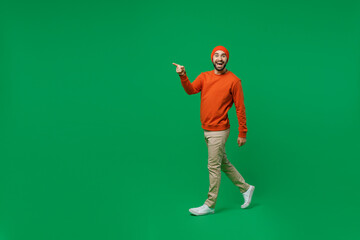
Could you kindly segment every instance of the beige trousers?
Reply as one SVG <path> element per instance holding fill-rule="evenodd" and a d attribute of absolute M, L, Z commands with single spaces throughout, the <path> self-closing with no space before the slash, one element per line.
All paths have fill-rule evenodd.
<path fill-rule="evenodd" d="M 247 184 L 242 176 L 232 164 L 228 161 L 225 151 L 225 144 L 228 138 L 230 132 L 230 128 L 220 131 L 210 131 L 204 130 L 205 141 L 207 145 L 208 149 L 208 159 L 209 181 L 209 187 L 208 198 L 204 203 L 211 208 L 215 208 L 216 203 L 221 179 L 221 171 L 223 171 L 236 186 L 239 187 L 241 193 L 243 193 L 249 188 L 249 184 Z"/>

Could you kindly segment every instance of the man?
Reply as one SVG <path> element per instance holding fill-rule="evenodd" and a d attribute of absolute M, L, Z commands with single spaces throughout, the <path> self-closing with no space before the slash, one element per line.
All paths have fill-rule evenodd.
<path fill-rule="evenodd" d="M 243 91 L 240 79 L 233 73 L 225 68 L 229 58 L 229 52 L 224 46 L 216 46 L 211 53 L 211 59 L 215 70 L 203 72 L 191 83 L 188 78 L 184 66 L 173 63 L 176 67 L 176 71 L 180 77 L 182 85 L 187 94 L 191 95 L 201 92 L 201 121 L 205 139 L 208 149 L 209 190 L 207 199 L 203 205 L 199 207 L 189 209 L 190 213 L 194 215 L 204 215 L 214 213 L 219 189 L 222 170 L 240 190 L 244 198 L 244 204 L 240 207 L 247 208 L 250 204 L 255 187 L 246 183 L 244 179 L 232 164 L 228 161 L 225 151 L 225 144 L 230 132 L 230 126 L 227 112 L 232 106 L 234 102 L 239 125 L 239 133 L 237 141 L 239 147 L 245 144 L 247 131 Z"/>

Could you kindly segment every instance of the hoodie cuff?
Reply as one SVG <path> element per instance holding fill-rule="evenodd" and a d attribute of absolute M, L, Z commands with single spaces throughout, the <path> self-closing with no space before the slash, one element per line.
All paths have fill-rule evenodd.
<path fill-rule="evenodd" d="M 240 132 L 238 136 L 238 137 L 245 138 L 246 138 L 246 134 L 248 133 L 244 132 Z"/>
<path fill-rule="evenodd" d="M 186 71 L 184 75 L 179 75 L 181 80 L 186 80 L 188 78 L 186 73 Z"/>

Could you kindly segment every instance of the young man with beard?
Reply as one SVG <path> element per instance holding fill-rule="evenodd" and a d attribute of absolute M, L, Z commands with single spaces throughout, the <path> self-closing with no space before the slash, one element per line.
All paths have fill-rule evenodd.
<path fill-rule="evenodd" d="M 201 121 L 205 139 L 208 149 L 209 190 L 207 199 L 203 205 L 199 207 L 189 209 L 190 213 L 194 215 L 204 215 L 214 213 L 216 203 L 221 179 L 221 171 L 223 171 L 240 190 L 244 198 L 244 204 L 240 207 L 247 208 L 250 204 L 255 187 L 246 183 L 243 177 L 229 161 L 225 152 L 225 144 L 230 132 L 230 126 L 228 116 L 228 111 L 234 103 L 239 124 L 239 133 L 237 141 L 239 147 L 245 144 L 247 131 L 244 98 L 241 81 L 235 74 L 225 68 L 229 58 L 229 52 L 224 46 L 216 46 L 211 53 L 211 60 L 214 66 L 214 70 L 201 73 L 191 84 L 188 78 L 184 66 L 173 63 L 176 67 L 176 71 L 180 77 L 182 86 L 188 95 L 195 94 L 201 91 Z"/>

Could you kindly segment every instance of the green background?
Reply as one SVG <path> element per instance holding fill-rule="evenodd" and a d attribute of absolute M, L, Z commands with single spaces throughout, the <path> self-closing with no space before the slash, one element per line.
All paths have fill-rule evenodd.
<path fill-rule="evenodd" d="M 355 0 L 331 1 L 208 1 L 31 1 L 1 0 L 0 12 L 0 240 L 121 239 L 353 239 L 359 238 L 360 195 L 359 191 L 360 77 L 360 2 Z M 210 53 L 216 45 L 225 45 L 231 54 L 227 68 L 241 78 L 244 91 L 248 131 L 247 142 L 241 149 L 236 145 L 237 123 L 234 107 L 229 111 L 231 133 L 226 146 L 228 157 L 248 182 L 256 187 L 251 208 L 244 210 L 239 207 L 244 201 L 239 191 L 223 173 L 215 215 L 194 217 L 189 214 L 188 208 L 201 206 L 206 199 L 208 187 L 207 150 L 200 122 L 200 94 L 188 96 L 183 89 L 172 62 L 184 65 L 191 81 L 202 72 L 211 70 Z"/>

